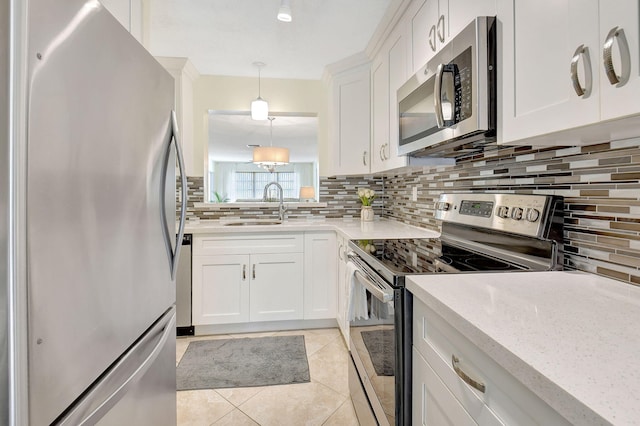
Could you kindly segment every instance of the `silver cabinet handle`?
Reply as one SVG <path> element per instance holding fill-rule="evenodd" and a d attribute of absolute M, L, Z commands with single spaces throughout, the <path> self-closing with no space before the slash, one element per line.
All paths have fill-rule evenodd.
<path fill-rule="evenodd" d="M 366 158 L 368 153 L 369 152 L 365 150 L 363 153 L 363 157 L 362 158 L 364 167 L 365 166 L 367 166 L 367 162 Z"/>
<path fill-rule="evenodd" d="M 436 50 L 436 27 L 434 26 L 432 26 L 429 32 L 429 45 L 432 51 L 435 52 Z"/>
<path fill-rule="evenodd" d="M 442 44 L 445 40 L 445 28 L 444 15 L 440 15 L 440 16 L 437 23 L 437 30 L 438 38 Z"/>
<path fill-rule="evenodd" d="M 246 281 L 246 264 L 243 264 L 242 277 L 243 282 L 245 279 Z"/>
<path fill-rule="evenodd" d="M 342 251 L 343 245 L 341 244 L 339 244 L 338 249 L 338 256 L 339 260 L 343 261 L 345 260 L 343 256 Z"/>
<path fill-rule="evenodd" d="M 256 277 L 256 266 L 254 263 L 252 266 L 252 279 L 255 279 Z"/>
<path fill-rule="evenodd" d="M 454 355 L 452 355 L 452 366 L 457 375 L 466 383 L 472 387 L 485 394 L 486 386 L 481 382 L 477 381 L 473 379 L 464 372 L 459 366 L 459 359 Z"/>
<path fill-rule="evenodd" d="M 380 148 L 380 153 L 379 151 L 380 158 L 383 162 L 385 160 L 384 151 L 384 145 L 385 147 L 384 143 Z"/>
<path fill-rule="evenodd" d="M 588 96 L 591 90 L 592 84 L 592 77 L 591 66 L 588 48 L 581 44 L 576 50 L 571 60 L 570 70 L 570 74 L 573 87 L 576 93 L 579 97 Z M 583 87 L 579 80 L 578 71 L 578 66 L 581 57 L 583 58 L 585 74 L 585 84 Z"/>
<path fill-rule="evenodd" d="M 603 59 L 605 71 L 610 84 L 620 86 L 624 85 L 628 80 L 630 73 L 630 56 L 629 47 L 624 32 L 624 30 L 618 27 L 615 27 L 611 29 L 606 38 L 603 47 Z M 617 74 L 613 64 L 612 53 L 613 45 L 616 39 L 617 39 L 621 57 L 621 67 L 620 74 Z"/>
<path fill-rule="evenodd" d="M 445 64 L 438 64 L 435 76 L 434 97 L 434 105 L 437 124 L 439 129 L 444 127 L 444 119 L 442 107 L 442 79 L 444 72 Z"/>

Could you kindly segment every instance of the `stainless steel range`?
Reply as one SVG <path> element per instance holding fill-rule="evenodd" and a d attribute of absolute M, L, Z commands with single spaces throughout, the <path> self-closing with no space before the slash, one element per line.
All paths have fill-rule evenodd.
<path fill-rule="evenodd" d="M 563 269 L 563 198 L 554 196 L 538 195 L 468 193 L 464 194 L 442 194 L 435 206 L 435 217 L 441 221 L 442 231 L 440 238 L 428 239 L 351 240 L 349 244 L 352 275 L 349 315 L 350 319 L 350 345 L 351 359 L 349 383 L 353 402 L 361 425 L 411 425 L 411 374 L 412 296 L 405 288 L 405 277 L 413 274 L 507 272 L 556 270 Z"/>

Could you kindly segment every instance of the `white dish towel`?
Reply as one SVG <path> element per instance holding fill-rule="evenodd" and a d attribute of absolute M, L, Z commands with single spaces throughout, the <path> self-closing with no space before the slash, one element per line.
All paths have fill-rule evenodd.
<path fill-rule="evenodd" d="M 362 319 L 366 320 L 369 319 L 367 306 L 366 289 L 357 279 L 355 273 L 358 268 L 353 262 L 349 261 L 346 265 L 346 281 L 349 287 L 349 296 L 348 320 L 351 321 L 358 319 Z"/>

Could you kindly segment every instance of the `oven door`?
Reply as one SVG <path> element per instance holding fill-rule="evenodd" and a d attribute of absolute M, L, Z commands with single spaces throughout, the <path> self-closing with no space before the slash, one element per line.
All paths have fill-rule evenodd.
<path fill-rule="evenodd" d="M 379 277 L 373 277 L 360 269 L 355 272 L 353 290 L 351 295 L 353 311 L 350 323 L 351 355 L 361 383 L 377 421 L 381 425 L 396 425 L 396 350 L 397 334 L 395 317 L 397 313 L 395 304 L 396 290 Z M 367 404 L 360 404 L 356 407 L 361 424 L 367 424 L 366 418 L 370 418 L 370 413 L 364 412 Z M 352 399 L 362 400 L 361 390 L 357 388 L 358 381 L 350 378 Z"/>

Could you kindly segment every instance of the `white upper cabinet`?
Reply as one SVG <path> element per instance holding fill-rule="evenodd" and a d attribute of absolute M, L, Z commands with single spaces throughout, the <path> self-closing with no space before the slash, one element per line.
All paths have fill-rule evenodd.
<path fill-rule="evenodd" d="M 101 0 L 101 2 L 105 7 L 138 41 L 142 43 L 143 25 L 143 13 L 142 0 Z"/>
<path fill-rule="evenodd" d="M 498 49 L 498 55 L 503 54 L 501 72 L 502 80 L 500 100 L 503 108 L 502 133 L 502 142 L 507 142 L 596 122 L 599 118 L 598 79 L 600 68 L 599 38 L 596 30 L 598 23 L 598 0 L 542 0 L 535 2 L 517 2 L 500 0 L 499 5 L 499 19 L 502 23 L 502 49 Z M 577 57 L 577 67 L 580 83 L 586 93 L 579 97 L 573 86 L 569 72 L 572 59 L 580 45 L 585 49 Z"/>
<path fill-rule="evenodd" d="M 413 66 L 412 71 L 416 72 L 459 32 L 478 16 L 496 16 L 496 0 L 420 0 L 410 7 L 412 18 L 410 24 L 412 35 L 412 50 Z"/>
<path fill-rule="evenodd" d="M 331 164 L 329 168 L 331 175 L 370 174 L 370 118 L 371 111 L 370 88 L 370 74 L 369 63 L 334 75 L 331 80 L 330 121 L 330 145 L 329 143 Z"/>
<path fill-rule="evenodd" d="M 373 63 L 371 75 L 372 81 L 372 154 L 371 171 L 375 173 L 399 168 L 408 165 L 408 156 L 398 156 L 398 116 L 397 91 L 400 86 L 405 83 L 409 76 L 408 50 L 410 45 L 408 36 L 403 25 L 398 25 L 395 30 L 386 41 Z"/>
<path fill-rule="evenodd" d="M 640 49 L 639 40 L 640 32 L 639 17 L 640 13 L 638 0 L 622 0 L 612 1 L 600 0 L 599 5 L 600 20 L 599 27 L 600 55 L 596 62 L 606 61 L 607 56 L 605 47 L 610 40 L 611 64 L 613 65 L 610 78 L 602 65 L 602 75 L 600 79 L 601 119 L 606 120 L 640 113 L 640 103 L 637 98 L 640 93 Z"/>
<path fill-rule="evenodd" d="M 498 96 L 500 121 L 498 139 L 502 144 L 563 145 L 579 145 L 638 135 L 637 123 L 628 122 L 602 123 L 610 120 L 638 114 L 640 109 L 636 94 L 640 91 L 638 31 L 638 0 L 607 1 L 603 0 L 542 0 L 535 2 L 515 2 L 511 0 L 498 0 L 499 37 L 498 56 L 499 71 Z M 610 56 L 612 65 L 611 82 L 604 67 Z"/>
<path fill-rule="evenodd" d="M 423 66 L 442 46 L 446 40 L 446 32 L 448 29 L 448 0 L 425 0 L 417 10 L 411 19 L 413 72 L 415 72 Z"/>
<path fill-rule="evenodd" d="M 389 62 L 387 54 L 383 50 L 376 58 L 372 64 L 371 74 L 372 86 L 371 104 L 372 106 L 372 148 L 371 171 L 374 173 L 384 169 L 385 155 L 385 147 L 389 145 L 390 118 L 389 104 L 390 106 L 389 77 Z"/>

